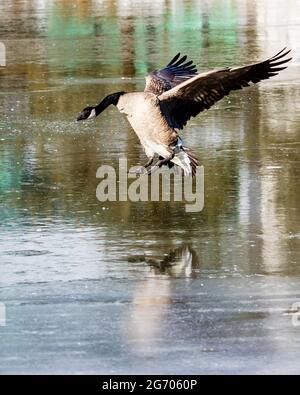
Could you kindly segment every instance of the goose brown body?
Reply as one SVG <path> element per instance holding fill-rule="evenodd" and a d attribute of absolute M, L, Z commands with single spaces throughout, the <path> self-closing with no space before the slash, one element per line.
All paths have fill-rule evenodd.
<path fill-rule="evenodd" d="M 128 120 L 145 150 L 147 157 L 150 158 L 157 154 L 164 157 L 169 154 L 168 147 L 175 143 L 178 137 L 178 133 L 172 128 L 171 128 L 161 112 L 160 104 L 157 96 L 152 93 L 144 92 L 134 92 L 132 93 L 127 93 L 121 96 L 118 102 L 117 107 L 121 113 L 125 114 Z"/>

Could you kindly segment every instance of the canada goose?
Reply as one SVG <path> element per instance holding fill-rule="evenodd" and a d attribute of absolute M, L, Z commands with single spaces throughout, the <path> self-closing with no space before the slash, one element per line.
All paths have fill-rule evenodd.
<path fill-rule="evenodd" d="M 255 83 L 273 76 L 287 67 L 279 67 L 292 59 L 283 59 L 290 51 L 285 48 L 274 56 L 264 61 L 241 67 L 220 69 L 198 74 L 193 61 L 187 61 L 187 56 L 180 57 L 180 52 L 163 68 L 149 74 L 146 78 L 146 84 L 144 92 L 118 92 L 108 95 L 96 107 L 87 107 L 79 114 L 77 121 L 96 117 L 111 104 L 116 105 L 120 112 L 125 114 L 132 127 L 139 138 L 149 161 L 144 165 L 149 175 L 156 168 L 167 164 L 170 168 L 175 164 L 181 168 L 185 175 L 194 175 L 198 161 L 190 150 L 184 146 L 182 140 L 179 136 L 178 129 L 183 129 L 189 119 L 196 116 L 202 111 L 210 108 L 213 104 L 227 95 L 232 91 L 248 86 L 250 82 Z M 156 156 L 158 156 L 158 160 L 155 165 L 151 167 Z"/>

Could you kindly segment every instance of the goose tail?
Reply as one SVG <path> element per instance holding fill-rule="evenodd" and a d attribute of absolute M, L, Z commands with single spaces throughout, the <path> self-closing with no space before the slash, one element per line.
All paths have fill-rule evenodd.
<path fill-rule="evenodd" d="M 198 164 L 198 160 L 193 152 L 189 148 L 181 146 L 180 148 L 171 161 L 176 166 L 177 170 L 181 170 L 183 172 L 184 176 L 195 176 Z"/>

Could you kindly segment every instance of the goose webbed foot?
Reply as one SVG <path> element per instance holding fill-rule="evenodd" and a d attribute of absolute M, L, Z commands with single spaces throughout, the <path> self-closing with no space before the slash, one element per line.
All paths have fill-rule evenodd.
<path fill-rule="evenodd" d="M 149 175 L 153 173 L 160 168 L 156 165 L 154 165 L 147 169 L 146 174 Z"/>
<path fill-rule="evenodd" d="M 135 166 L 134 168 L 129 170 L 128 173 L 131 174 L 142 174 L 147 173 L 147 169 L 143 166 L 138 166 L 140 167 Z"/>

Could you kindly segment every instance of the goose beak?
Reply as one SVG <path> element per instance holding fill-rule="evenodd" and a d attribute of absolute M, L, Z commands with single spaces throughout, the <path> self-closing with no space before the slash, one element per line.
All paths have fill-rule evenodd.
<path fill-rule="evenodd" d="M 84 112 L 81 112 L 78 116 L 76 120 L 79 121 L 86 119 Z"/>

